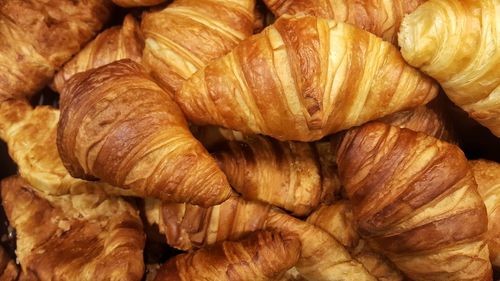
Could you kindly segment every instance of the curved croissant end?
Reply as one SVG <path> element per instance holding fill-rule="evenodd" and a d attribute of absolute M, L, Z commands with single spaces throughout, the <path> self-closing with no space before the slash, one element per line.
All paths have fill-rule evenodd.
<path fill-rule="evenodd" d="M 352 201 L 359 232 L 387 256 L 409 277 L 414 280 L 491 280 L 491 265 L 488 258 L 488 249 L 483 236 L 487 229 L 487 216 L 484 204 L 476 190 L 476 185 L 466 158 L 459 148 L 426 135 L 380 123 L 370 123 L 347 132 L 340 146 L 338 156 L 339 173 L 347 194 Z"/>
<path fill-rule="evenodd" d="M 348 23 L 372 33 L 382 38 L 387 41 L 397 44 L 397 34 L 402 20 L 405 15 L 413 11 L 427 0 L 394 0 L 386 1 L 380 0 L 358 1 L 343 0 L 339 1 L 331 0 L 263 0 L 273 13 L 278 16 L 286 14 L 293 15 L 300 14 L 304 14 L 327 18 L 342 22 Z"/>
<path fill-rule="evenodd" d="M 103 24 L 109 18 L 112 6 L 110 1 L 106 0 L 74 1 L 70 0 L 24 1 L 6 0 L 0 4 L 0 36 L 3 42 L 0 46 L 0 101 L 5 99 L 30 97 L 47 84 L 53 76 L 55 71 L 74 54 L 80 50 L 81 46 L 93 37 Z"/>
<path fill-rule="evenodd" d="M 500 268 L 500 164 L 491 161 L 481 160 L 470 161 L 470 162 L 478 187 L 478 191 L 485 203 L 488 214 L 488 231 L 486 235 L 490 254 L 490 259 L 493 265 Z"/>
<path fill-rule="evenodd" d="M 219 146 L 213 154 L 232 187 L 248 200 L 259 200 L 282 208 L 300 216 L 306 215 L 314 209 L 319 203 L 322 190 L 320 169 L 317 160 L 317 156 L 312 145 L 308 143 L 296 142 L 280 142 L 267 137 L 256 136 L 240 141 L 231 141 Z"/>
<path fill-rule="evenodd" d="M 500 2 L 496 0 L 430 0 L 422 5 L 404 19 L 402 23 L 399 40 L 402 54 L 406 61 L 434 78 L 439 82 L 450 99 L 467 112 L 473 118 L 483 125 L 489 128 L 495 135 L 500 136 L 500 8 Z"/>
<path fill-rule="evenodd" d="M 369 33 L 346 24 L 310 16 L 282 17 L 264 31 L 245 40 L 226 56 L 216 60 L 192 76 L 175 95 L 175 99 L 189 120 L 199 125 L 216 125 L 248 133 L 261 133 L 282 140 L 310 141 L 319 139 L 326 135 L 337 132 L 398 111 L 414 107 L 430 101 L 437 93 L 437 87 L 434 82 L 406 64 L 394 46 Z"/>
<path fill-rule="evenodd" d="M 213 244 L 220 241 L 238 239 L 251 232 L 258 230 L 264 229 L 265 222 L 271 206 L 251 201 L 247 201 L 239 197 L 231 197 L 221 204 L 207 208 L 203 208 L 199 206 L 187 204 L 163 203 L 156 204 L 152 201 L 146 201 L 146 207 L 150 209 L 155 209 L 148 218 L 149 223 L 156 223 L 161 233 L 165 234 L 167 242 L 172 247 L 183 250 L 189 250 Z"/>
<path fill-rule="evenodd" d="M 145 239 L 140 218 L 137 210 L 124 200 L 118 197 L 109 197 L 96 193 L 89 193 L 82 184 L 82 193 L 73 195 L 51 196 L 43 195 L 36 192 L 19 177 L 13 177 L 2 180 L 1 185 L 2 201 L 8 220 L 17 233 L 17 245 L 16 254 L 21 266 L 23 275 L 28 278 L 20 280 L 114 280 L 139 281 L 144 273 L 143 251 Z"/>
<path fill-rule="evenodd" d="M 129 188 L 144 197 L 153 197 L 172 202 L 186 202 L 208 206 L 222 202 L 229 197 L 231 189 L 224 175 L 203 147 L 190 133 L 183 115 L 175 103 L 142 69 L 139 65 L 130 60 L 121 60 L 102 67 L 78 74 L 68 81 L 61 98 L 61 115 L 58 127 L 57 145 L 64 164 L 71 174 L 76 177 L 97 177 L 115 186 Z"/>
<path fill-rule="evenodd" d="M 139 24 L 132 15 L 127 15 L 124 20 L 123 25 L 112 27 L 102 32 L 81 51 L 67 63 L 63 67 L 54 78 L 53 87 L 58 93 L 62 92 L 63 86 L 74 74 L 86 71 L 90 69 L 102 66 L 115 61 L 128 58 L 137 62 L 141 61 L 144 42 Z"/>
<path fill-rule="evenodd" d="M 225 241 L 221 243 L 186 254 L 179 255 L 166 262 L 160 269 L 154 281 L 187 280 L 225 281 L 240 280 L 265 281 L 275 280 L 282 275 L 297 262 L 300 251 L 300 243 L 296 236 L 274 232 L 266 231 L 262 231 L 251 234 L 246 238 L 236 241 Z"/>
<path fill-rule="evenodd" d="M 298 236 L 301 243 L 301 254 L 296 267 L 301 276 L 309 280 L 325 281 L 346 280 L 377 280 L 358 262 L 352 258 L 343 245 L 338 242 L 328 233 L 313 225 L 283 213 L 274 211 L 269 214 L 265 227 L 287 233 L 292 233 Z"/>
<path fill-rule="evenodd" d="M 366 268 L 369 273 L 379 280 L 394 281 L 399 280 L 403 280 L 403 276 L 395 266 L 383 256 L 371 249 L 367 243 L 359 237 L 356 228 L 355 220 L 351 205 L 348 201 L 342 200 L 330 205 L 324 205 L 315 211 L 307 218 L 307 222 L 322 229 L 334 237 L 338 241 L 345 246 L 352 256 Z"/>
<path fill-rule="evenodd" d="M 214 59 L 223 56 L 236 46 L 239 42 L 252 34 L 254 23 L 254 14 L 255 0 L 176 0 L 164 9 L 156 12 L 146 13 L 143 17 L 141 27 L 145 36 L 145 47 L 143 57 L 144 64 L 151 74 L 164 88 L 173 93 L 181 88 L 183 82 L 193 74 Z"/>

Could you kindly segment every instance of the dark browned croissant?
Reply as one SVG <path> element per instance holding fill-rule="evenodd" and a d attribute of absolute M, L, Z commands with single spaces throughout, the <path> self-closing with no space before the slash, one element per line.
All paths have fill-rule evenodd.
<path fill-rule="evenodd" d="M 380 254 L 372 250 L 366 242 L 360 238 L 357 232 L 354 216 L 351 205 L 347 200 L 342 200 L 330 205 L 324 205 L 312 213 L 307 219 L 308 222 L 322 229 L 330 234 L 348 250 L 355 260 L 361 263 L 367 270 L 371 274 L 379 280 L 384 281 L 390 281 L 403 280 L 403 276 L 393 264 Z"/>
<path fill-rule="evenodd" d="M 102 193 L 90 193 L 85 185 L 81 185 L 79 191 L 70 195 L 54 196 L 43 195 L 36 192 L 19 177 L 11 177 L 2 181 L 1 185 L 2 201 L 8 220 L 17 233 L 17 246 L 16 253 L 22 269 L 22 280 L 120 280 L 140 281 L 144 272 L 143 251 L 145 238 L 138 212 L 131 205 L 121 198 L 107 196 Z"/>
<path fill-rule="evenodd" d="M 110 0 L 114 3 L 122 7 L 128 7 L 126 8 L 134 7 L 149 6 L 153 6 L 167 1 L 165 0 Z"/>
<path fill-rule="evenodd" d="M 7 98 L 18 98 L 29 97 L 49 83 L 56 70 L 73 55 L 78 52 L 82 45 L 92 38 L 110 16 L 111 4 L 110 0 L 90 0 L 84 1 L 62 0 L 2 0 L 0 4 L 0 37 L 3 41 L 0 45 L 0 101 Z"/>
<path fill-rule="evenodd" d="M 407 109 L 429 102 L 437 93 L 437 87 L 434 82 L 406 64 L 394 46 L 367 32 L 347 24 L 310 16 L 287 17 L 279 19 L 264 31 L 245 40 L 227 55 L 214 61 L 191 77 L 175 95 L 175 99 L 189 120 L 199 125 L 216 125 L 248 133 L 260 133 L 282 140 L 293 140 L 308 141 L 317 140 L 325 136 L 401 110 Z"/>
<path fill-rule="evenodd" d="M 483 160 L 475 160 L 470 162 L 478 187 L 478 191 L 484 201 L 488 214 L 488 231 L 486 235 L 491 261 L 494 266 L 500 268 L 500 164 L 495 162 Z"/>
<path fill-rule="evenodd" d="M 139 24 L 132 15 L 127 15 L 124 20 L 122 26 L 115 26 L 106 30 L 101 33 L 74 57 L 68 62 L 64 66 L 62 70 L 58 72 L 53 81 L 53 88 L 58 92 L 62 92 L 63 86 L 74 74 L 94 68 L 122 59 L 128 58 L 137 62 L 141 62 L 144 43 Z"/>
<path fill-rule="evenodd" d="M 2 246 L 0 246 L 0 280 L 5 281 L 14 281 L 18 279 L 19 270 L 18 269 L 14 260 L 11 259 L 8 254 Z"/>
<path fill-rule="evenodd" d="M 280 142 L 267 137 L 256 136 L 240 141 L 231 141 L 219 146 L 215 151 L 214 155 L 232 187 L 248 200 L 259 200 L 282 208 L 300 216 L 309 214 L 319 203 L 322 192 L 320 168 L 314 148 L 311 144 L 299 142 Z"/>
<path fill-rule="evenodd" d="M 341 22 L 345 22 L 368 31 L 392 43 L 397 44 L 397 34 L 402 20 L 405 15 L 413 11 L 427 0 L 392 0 L 388 1 L 378 0 L 358 1 L 346 0 L 263 0 L 273 13 L 278 16 L 285 14 L 293 15 L 298 14 L 306 14 L 335 20 Z"/>
<path fill-rule="evenodd" d="M 424 134 L 379 123 L 370 123 L 348 132 L 341 143 L 338 154 L 338 162 L 340 178 L 352 203 L 360 234 L 389 258 L 412 280 L 491 280 L 491 267 L 487 245 L 484 235 L 487 229 L 487 216 L 484 204 L 476 189 L 476 184 L 466 158 L 461 150 L 457 147 Z"/>
<path fill-rule="evenodd" d="M 74 76 L 67 83 L 61 96 L 61 115 L 58 127 L 58 137 L 57 141 L 59 152 L 65 166 L 74 177 L 86 178 L 93 176 L 101 179 L 115 186 L 132 189 L 139 195 L 159 198 L 166 201 L 185 202 L 207 206 L 222 202 L 229 197 L 231 190 L 226 178 L 203 147 L 190 133 L 182 113 L 167 93 L 160 88 L 143 70 L 139 65 L 128 59 L 118 61 Z"/>
<path fill-rule="evenodd" d="M 295 235 L 283 234 L 278 232 L 264 231 L 251 234 L 246 238 L 236 241 L 226 241 L 191 253 L 178 255 L 165 263 L 159 271 L 154 281 L 187 280 L 224 281 L 234 281 L 243 280 L 262 281 L 275 280 L 282 276 L 286 270 L 290 268 L 297 262 L 300 252 L 300 242 Z"/>
<path fill-rule="evenodd" d="M 180 89 L 184 81 L 211 61 L 224 55 L 236 46 L 239 42 L 252 34 L 254 26 L 254 14 L 255 0 L 175 0 L 174 2 L 162 10 L 145 14 L 141 24 L 146 39 L 143 60 L 150 73 L 167 90 L 173 92 Z"/>

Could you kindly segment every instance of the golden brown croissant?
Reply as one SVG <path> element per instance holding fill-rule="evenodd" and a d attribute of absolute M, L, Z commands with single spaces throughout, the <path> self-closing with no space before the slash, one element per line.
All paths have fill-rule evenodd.
<path fill-rule="evenodd" d="M 143 250 L 145 237 L 137 210 L 124 200 L 114 197 L 110 197 L 97 193 L 89 193 L 85 185 L 80 186 L 80 193 L 60 196 L 48 196 L 44 195 L 45 199 L 29 187 L 21 178 L 12 177 L 2 181 L 2 202 L 11 225 L 17 230 L 17 247 L 16 254 L 26 279 L 31 280 L 141 280 L 144 271 Z"/>
<path fill-rule="evenodd" d="M 306 141 L 317 140 L 326 135 L 340 131 L 395 112 L 423 104 L 431 100 L 437 93 L 437 86 L 428 78 L 406 65 L 395 47 L 371 34 L 350 25 L 310 16 L 287 17 L 279 19 L 264 31 L 245 40 L 227 55 L 214 61 L 191 77 L 175 95 L 175 99 L 189 120 L 199 125 L 209 124 L 216 125 L 248 133 L 261 133 L 282 140 L 295 140 Z"/>
<path fill-rule="evenodd" d="M 165 0 L 110 0 L 114 3 L 119 6 L 128 8 L 133 7 L 149 6 L 153 6 L 167 1 Z"/>
<path fill-rule="evenodd" d="M 412 280 L 491 280 L 491 265 L 488 258 L 488 248 L 483 235 L 487 229 L 487 216 L 484 204 L 476 190 L 476 184 L 466 158 L 461 150 L 457 147 L 424 134 L 379 123 L 370 123 L 348 132 L 341 143 L 338 154 L 339 175 L 348 196 L 351 200 L 359 232 L 372 244 L 389 258 L 403 272 Z"/>
<path fill-rule="evenodd" d="M 405 15 L 413 11 L 427 0 L 393 0 L 389 1 L 377 0 L 362 1 L 344 0 L 339 1 L 331 0 L 263 0 L 273 13 L 278 16 L 285 14 L 295 15 L 296 14 L 306 14 L 335 20 L 341 22 L 345 22 L 366 30 L 386 40 L 395 44 L 397 43 L 397 34 L 402 20 Z"/>
<path fill-rule="evenodd" d="M 322 191 L 320 169 L 314 148 L 310 143 L 294 142 L 280 142 L 272 139 L 259 136 L 249 137 L 242 141 L 231 141 L 225 143 L 215 150 L 214 156 L 222 170 L 226 175 L 231 186 L 247 200 L 259 200 L 282 208 L 300 216 L 307 215 L 319 204 Z"/>
<path fill-rule="evenodd" d="M 14 260 L 11 259 L 8 254 L 2 246 L 0 246 L 0 280 L 5 281 L 13 281 L 17 280 L 19 272 L 19 271 Z"/>
<path fill-rule="evenodd" d="M 367 270 L 371 274 L 379 280 L 403 280 L 403 276 L 395 266 L 383 256 L 373 251 L 365 241 L 360 238 L 357 232 L 352 207 L 348 201 L 342 200 L 330 205 L 324 205 L 312 213 L 307 219 L 308 222 L 322 229 L 331 235 L 344 246 L 350 252 L 354 259 L 360 262 Z"/>
<path fill-rule="evenodd" d="M 29 97 L 48 83 L 56 70 L 74 54 L 79 51 L 80 47 L 93 37 L 110 15 L 111 5 L 110 0 L 94 0 L 84 1 L 62 0 L 47 0 L 43 1 L 31 0 L 5 0 L 0 3 L 0 37 L 3 41 L 0 45 L 0 99 Z"/>
<path fill-rule="evenodd" d="M 364 268 L 361 264 L 351 258 L 349 254 L 343 246 L 327 233 L 308 223 L 295 218 L 289 215 L 270 210 L 268 205 L 245 200 L 238 197 L 232 197 L 220 205 L 204 208 L 187 204 L 162 204 L 157 201 L 146 200 L 146 208 L 149 222 L 158 224 L 160 231 L 166 233 L 168 243 L 174 247 L 186 250 L 211 244 L 228 239 L 237 239 L 249 232 L 269 228 L 288 233 L 292 233 L 298 236 L 301 243 L 301 256 L 296 266 L 299 273 L 308 280 L 376 280 Z"/>
<path fill-rule="evenodd" d="M 251 234 L 247 238 L 236 241 L 227 241 L 191 253 L 178 255 L 165 263 L 160 270 L 155 279 L 156 281 L 179 280 L 231 281 L 244 280 L 261 281 L 274 280 L 282 276 L 285 271 L 290 268 L 297 262 L 300 252 L 300 241 L 293 235 L 267 231 L 262 231 Z"/>
<path fill-rule="evenodd" d="M 233 196 L 219 205 L 207 208 L 203 208 L 199 206 L 187 204 L 163 203 L 157 200 L 151 199 L 146 199 L 146 208 L 147 218 L 150 223 L 158 225 L 159 231 L 165 235 L 167 243 L 172 247 L 183 250 L 188 250 L 214 244 L 220 241 L 238 239 L 247 234 L 254 231 L 264 229 L 265 221 L 270 209 L 269 205 L 251 201 L 247 201 L 241 198 Z"/>
<path fill-rule="evenodd" d="M 18 100 L 10 100 L 0 103 L 0 139 L 4 140 L 7 144 L 9 153 L 11 157 L 17 165 L 19 174 L 34 188 L 43 193 L 51 195 L 56 195 L 69 194 L 73 189 L 77 189 L 82 184 L 104 191 L 109 194 L 132 195 L 137 195 L 130 190 L 117 188 L 103 182 L 87 182 L 83 180 L 73 178 L 68 172 L 64 166 L 59 156 L 56 143 L 57 126 L 59 118 L 59 110 L 45 106 L 37 107 L 33 109 L 26 101 Z"/>
<path fill-rule="evenodd" d="M 58 72 L 54 79 L 53 88 L 58 92 L 62 92 L 63 86 L 74 74 L 98 67 L 122 59 L 128 58 L 137 62 L 141 61 L 144 42 L 139 24 L 132 15 L 127 15 L 124 20 L 122 26 L 114 26 L 102 32 L 81 51 L 67 63 L 64 66 L 62 70 Z"/>
<path fill-rule="evenodd" d="M 182 113 L 168 94 L 153 81 L 137 63 L 127 59 L 119 61 L 75 75 L 65 86 L 61 99 L 61 115 L 59 124 L 57 141 L 59 152 L 65 166 L 74 177 L 84 178 L 94 176 L 116 186 L 131 189 L 140 195 L 159 198 L 166 201 L 183 202 L 208 206 L 220 203 L 229 197 L 231 189 L 224 174 L 199 142 L 192 136 Z"/>
<path fill-rule="evenodd" d="M 478 191 L 485 203 L 488 214 L 488 231 L 486 235 L 490 254 L 490 259 L 493 265 L 500 268 L 500 164 L 491 161 L 481 160 L 470 161 L 470 162 L 474 176 L 478 185 Z"/>
<path fill-rule="evenodd" d="M 160 11 L 145 14 L 142 21 L 141 26 L 146 40 L 143 58 L 143 62 L 154 78 L 158 80 L 165 89 L 172 92 L 179 90 L 186 79 L 211 61 L 224 55 L 236 46 L 239 42 L 252 34 L 254 26 L 254 14 L 255 0 L 176 0 L 171 5 Z"/>
<path fill-rule="evenodd" d="M 431 0 L 422 5 L 412 13 L 405 18 L 401 26 L 399 41 L 403 57 L 412 65 L 419 68 L 439 82 L 450 99 L 467 112 L 474 119 L 491 130 L 496 136 L 500 136 L 500 27 L 500 2 L 496 0 Z"/>

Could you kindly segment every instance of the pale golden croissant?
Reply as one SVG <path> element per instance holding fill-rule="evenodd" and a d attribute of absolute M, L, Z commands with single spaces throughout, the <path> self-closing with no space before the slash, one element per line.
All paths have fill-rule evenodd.
<path fill-rule="evenodd" d="M 493 265 L 500 268 L 500 164 L 491 161 L 481 160 L 470 161 L 470 162 L 474 176 L 478 185 L 478 191 L 485 203 L 488 214 L 488 231 L 486 235 L 490 254 L 490 259 Z"/>
<path fill-rule="evenodd" d="M 89 193 L 84 184 L 80 188 L 81 193 L 59 196 L 42 196 L 30 188 L 21 178 L 12 177 L 2 181 L 2 203 L 10 223 L 16 230 L 17 236 L 17 248 L 16 253 L 24 275 L 29 280 L 141 280 L 144 271 L 143 252 L 145 238 L 142 229 L 142 224 L 137 210 L 124 200 L 116 197 L 109 197 L 96 193 Z"/>
<path fill-rule="evenodd" d="M 179 90 L 186 79 L 211 61 L 224 55 L 236 46 L 239 42 L 252 34 L 254 26 L 254 14 L 255 0 L 177 0 L 163 10 L 145 14 L 141 23 L 145 38 L 145 47 L 143 57 L 144 64 L 154 78 L 158 80 L 163 87 L 172 92 Z"/>
<path fill-rule="evenodd" d="M 364 240 L 360 239 L 356 229 L 354 215 L 352 211 L 352 207 L 348 201 L 342 200 L 330 205 L 324 205 L 315 211 L 307 218 L 307 222 L 320 228 L 327 232 L 343 245 L 344 245 L 354 258 L 362 264 L 367 270 L 371 274 L 379 280 L 383 281 L 396 280 L 403 280 L 403 276 L 395 266 L 384 257 L 371 249 Z"/>
<path fill-rule="evenodd" d="M 269 228 L 288 233 L 293 233 L 298 236 L 301 243 L 301 256 L 296 266 L 299 273 L 308 280 L 376 280 L 364 268 L 361 264 L 352 259 L 344 247 L 326 232 L 308 223 L 295 218 L 289 215 L 270 210 L 268 205 L 249 201 L 236 197 L 232 197 L 219 205 L 203 208 L 187 204 L 162 204 L 157 201 L 150 200 L 146 201 L 147 218 L 150 223 L 158 224 L 159 230 L 166 234 L 167 242 L 174 247 L 186 250 L 212 244 L 227 239 L 237 239 L 249 232 Z"/>
<path fill-rule="evenodd" d="M 217 148 L 213 155 L 233 188 L 247 200 L 259 200 L 282 208 L 300 216 L 306 215 L 319 205 L 322 192 L 320 168 L 314 148 L 311 144 L 300 142 L 280 142 L 272 139 L 259 136 L 247 138 L 243 141 L 233 141 L 227 142 Z"/>
<path fill-rule="evenodd" d="M 214 61 L 191 77 L 175 95 L 175 99 L 189 120 L 199 125 L 212 124 L 248 133 L 261 133 L 282 140 L 310 141 L 319 139 L 326 135 L 340 131 L 395 112 L 423 104 L 431 100 L 437 93 L 437 86 L 428 78 L 406 64 L 394 46 L 367 32 L 347 24 L 310 16 L 287 17 L 279 19 L 264 31 L 245 40 L 227 55 Z"/>
<path fill-rule="evenodd" d="M 74 74 L 98 67 L 122 59 L 128 58 L 137 62 L 141 61 L 144 42 L 139 24 L 132 15 L 127 15 L 124 20 L 122 26 L 115 26 L 106 30 L 101 33 L 74 57 L 68 62 L 64 66 L 62 70 L 58 72 L 54 78 L 53 87 L 57 92 L 62 92 L 63 86 Z"/>
<path fill-rule="evenodd" d="M 122 60 L 78 74 L 69 80 L 64 89 L 61 99 L 61 111 L 57 141 L 59 152 L 64 164 L 72 176 L 81 178 L 96 177 L 118 187 L 129 188 L 144 197 L 155 197 L 166 201 L 183 202 L 208 206 L 220 203 L 229 197 L 231 189 L 224 174 L 199 142 L 192 136 L 182 113 L 170 96 L 157 85 L 137 63 L 127 59 Z"/>
<path fill-rule="evenodd" d="M 466 158 L 458 147 L 426 135 L 380 123 L 370 123 L 348 132 L 341 143 L 338 154 L 338 162 L 340 178 L 352 203 L 359 233 L 384 254 L 404 273 L 413 280 L 491 280 L 491 269 L 487 244 L 483 236 L 487 229 L 487 217 L 485 205 L 476 190 L 476 184 Z"/>
<path fill-rule="evenodd" d="M 0 5 L 0 37 L 3 41 L 0 45 L 0 101 L 7 98 L 20 98 L 29 97 L 49 83 L 56 70 L 74 54 L 78 52 L 81 46 L 93 37 L 110 15 L 111 5 L 110 0 L 94 0 L 84 1 L 62 0 L 47 0 L 43 1 L 31 0 L 4 0 Z"/>
<path fill-rule="evenodd" d="M 147 217 L 150 224 L 156 224 L 160 232 L 165 235 L 167 243 L 172 247 L 183 250 L 189 250 L 213 244 L 220 241 L 238 239 L 247 234 L 254 231 L 264 229 L 265 221 L 270 210 L 270 205 L 251 201 L 247 201 L 241 198 L 233 196 L 219 205 L 208 208 L 204 208 L 195 205 L 185 204 L 167 203 L 152 199 L 147 199 L 145 204 Z"/>
<path fill-rule="evenodd" d="M 283 234 L 278 232 L 264 231 L 260 231 L 252 234 L 245 238 L 238 241 L 226 241 L 191 253 L 178 255 L 165 263 L 159 271 L 155 279 L 157 281 L 180 280 L 228 281 L 239 280 L 265 281 L 270 280 L 275 280 L 284 274 L 285 271 L 290 268 L 297 262 L 300 252 L 300 242 L 295 235 Z"/>
<path fill-rule="evenodd" d="M 80 185 L 84 184 L 111 194 L 129 195 L 137 195 L 129 189 L 123 189 L 117 188 L 103 182 L 87 182 L 83 180 L 74 178 L 67 171 L 62 162 L 58 153 L 56 142 L 57 126 L 60 114 L 59 110 L 45 106 L 37 107 L 33 109 L 26 101 L 18 100 L 10 100 L 0 103 L 0 139 L 4 140 L 7 144 L 10 156 L 17 165 L 19 174 L 34 188 L 43 193 L 51 195 L 56 195 L 69 194 L 73 189 L 78 189 Z"/>
<path fill-rule="evenodd" d="M 165 0 L 110 0 L 114 3 L 119 6 L 128 8 L 133 7 L 149 6 L 153 6 L 167 1 Z"/>
<path fill-rule="evenodd" d="M 14 260 L 11 259 L 8 254 L 2 246 L 0 246 L 0 280 L 5 281 L 13 281 L 18 280 L 18 277 L 19 271 Z"/>
<path fill-rule="evenodd" d="M 284 14 L 288 14 L 292 15 L 299 14 L 306 14 L 326 18 L 333 19 L 340 22 L 345 22 L 366 30 L 382 38 L 387 41 L 397 44 L 397 34 L 402 20 L 405 15 L 413 11 L 427 0 L 392 0 L 388 1 L 378 0 L 361 1 L 345 0 L 338 1 L 332 0 L 264 0 L 264 2 L 275 15 L 280 16 Z"/>
<path fill-rule="evenodd" d="M 496 136 L 500 136 L 500 35 L 499 31 L 500 17 L 500 2 L 496 0 L 431 0 L 422 5 L 412 13 L 405 18 L 401 26 L 399 41 L 403 57 L 412 65 L 419 68 L 439 82 L 450 99 L 467 112 L 474 119 L 491 130 Z"/>

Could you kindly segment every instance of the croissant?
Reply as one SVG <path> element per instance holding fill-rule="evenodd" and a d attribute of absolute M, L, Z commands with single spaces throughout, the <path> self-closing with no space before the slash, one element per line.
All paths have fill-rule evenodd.
<path fill-rule="evenodd" d="M 399 270 L 384 257 L 372 250 L 366 242 L 359 237 L 356 229 L 352 207 L 348 201 L 342 200 L 330 205 L 324 205 L 317 209 L 307 218 L 307 222 L 322 229 L 331 235 L 344 246 L 348 250 L 355 260 L 359 261 L 367 270 L 371 274 L 379 280 L 403 280 L 403 277 Z"/>
<path fill-rule="evenodd" d="M 276 16 L 280 16 L 284 14 L 296 15 L 297 14 L 306 14 L 335 20 L 341 22 L 345 22 L 370 32 L 382 38 L 387 41 L 397 44 L 397 34 L 402 20 L 405 15 L 413 11 L 427 0 L 398 0 L 384 1 L 380 0 L 360 1 L 356 1 L 344 0 L 340 1 L 330 0 L 264 0 L 264 2 Z"/>
<path fill-rule="evenodd" d="M 259 281 L 274 280 L 280 277 L 285 271 L 293 266 L 297 262 L 300 252 L 300 242 L 295 236 L 267 231 L 254 233 L 246 238 L 238 241 L 227 241 L 191 253 L 179 255 L 168 261 L 163 265 L 156 276 L 155 281 L 180 280 L 212 280 L 216 281 L 245 280 Z"/>
<path fill-rule="evenodd" d="M 211 61 L 224 55 L 236 46 L 239 42 L 252 34 L 254 26 L 254 14 L 255 0 L 177 0 L 161 11 L 148 13 L 144 15 L 141 25 L 146 40 L 143 58 L 144 64 L 154 78 L 166 89 L 172 93 L 180 89 L 184 81 Z"/>
<path fill-rule="evenodd" d="M 213 244 L 228 239 L 238 239 L 250 232 L 269 228 L 281 232 L 296 234 L 301 242 L 301 252 L 299 261 L 296 266 L 299 274 L 308 280 L 376 280 L 364 268 L 361 264 L 351 258 L 346 249 L 331 236 L 317 227 L 288 215 L 271 210 L 268 205 L 256 202 L 247 201 L 239 197 L 232 197 L 221 204 L 207 208 L 185 204 L 161 204 L 156 201 L 146 201 L 147 216 L 149 223 L 158 224 L 160 231 L 166 233 L 167 242 L 172 246 L 179 249 L 188 250 L 194 247 L 200 247 Z"/>
<path fill-rule="evenodd" d="M 18 100 L 9 100 L 0 103 L 0 139 L 4 140 L 7 144 L 9 153 L 11 157 L 17 165 L 19 174 L 34 188 L 38 191 L 50 195 L 56 195 L 69 194 L 72 190 L 77 189 L 83 184 L 105 192 L 105 193 L 132 196 L 137 194 L 128 189 L 123 189 L 112 186 L 103 182 L 87 182 L 80 179 L 72 178 L 64 166 L 59 156 L 56 143 L 57 124 L 59 119 L 59 110 L 45 106 L 40 106 L 33 109 L 26 101 Z"/>
<path fill-rule="evenodd" d="M 79 51 L 80 47 L 94 36 L 110 16 L 111 2 L 107 0 L 74 1 L 70 0 L 47 0 L 43 1 L 29 0 L 4 0 L 0 5 L 0 36 L 3 42 L 0 46 L 0 101 L 9 98 L 20 98 L 29 97 L 49 83 L 55 71 L 74 54 Z"/>
<path fill-rule="evenodd" d="M 167 0 L 112 0 L 113 2 L 114 3 L 119 6 L 128 8 L 132 7 L 151 6 L 157 5 L 162 3 L 166 1 Z"/>
<path fill-rule="evenodd" d="M 496 0 L 467 0 L 463 1 L 453 0 L 431 0 L 422 5 L 402 21 L 399 40 L 402 54 L 406 61 L 434 78 L 439 82 L 450 99 L 464 110 L 473 118 L 484 126 L 490 129 L 493 134 L 500 137 L 500 104 L 499 100 L 500 90 L 500 35 L 498 31 L 500 15 L 500 2 Z"/>
<path fill-rule="evenodd" d="M 142 231 L 142 224 L 137 211 L 132 206 L 122 199 L 103 196 L 97 193 L 89 193 L 85 185 L 81 186 L 80 193 L 58 196 L 43 196 L 50 199 L 45 199 L 30 188 L 25 181 L 17 177 L 12 177 L 1 181 L 2 201 L 9 222 L 17 231 L 17 248 L 16 253 L 23 272 L 24 278 L 28 280 L 141 280 L 144 271 L 143 250 L 145 237 Z"/>
<path fill-rule="evenodd" d="M 232 197 L 220 204 L 209 208 L 204 208 L 195 205 L 185 204 L 167 203 L 149 199 L 146 201 L 147 217 L 149 223 L 158 226 L 160 233 L 165 234 L 166 240 L 169 245 L 177 249 L 186 250 L 203 247 L 221 241 L 238 239 L 251 232 L 264 229 L 265 221 L 270 210 L 270 205 L 252 201 L 247 201 L 239 197 Z"/>
<path fill-rule="evenodd" d="M 10 258 L 8 254 L 2 246 L 0 246 L 0 280 L 5 281 L 13 281 L 17 280 L 19 272 L 17 267 L 14 261 Z"/>
<path fill-rule="evenodd" d="M 342 187 L 338 175 L 335 150 L 334 150 L 330 139 L 326 138 L 328 139 L 318 141 L 313 144 L 315 148 L 317 153 L 321 171 L 321 180 L 322 192 L 320 201 L 325 204 L 330 204 L 337 200 L 340 196 L 341 191 Z"/>
<path fill-rule="evenodd" d="M 232 141 L 226 143 L 213 154 L 222 170 L 226 175 L 231 186 L 247 200 L 259 200 L 282 208 L 300 216 L 307 215 L 319 204 L 322 191 L 320 170 L 316 154 L 312 145 L 308 143 L 294 142 L 281 142 L 268 138 L 256 136 L 248 138 L 244 141 Z"/>
<path fill-rule="evenodd" d="M 142 54 L 144 43 L 139 25 L 132 15 L 127 15 L 124 19 L 122 26 L 114 26 L 102 32 L 81 51 L 74 57 L 70 61 L 65 64 L 62 70 L 58 72 L 53 81 L 53 88 L 58 92 L 62 92 L 63 86 L 74 74 L 98 67 L 122 59 L 128 58 L 139 63 L 141 62 Z"/>
<path fill-rule="evenodd" d="M 370 244 L 375 246 L 375 250 L 384 254 L 404 273 L 413 280 L 491 280 L 491 265 L 488 258 L 488 248 L 483 235 L 487 229 L 487 216 L 484 204 L 476 190 L 476 186 L 473 176 L 463 152 L 457 147 L 424 134 L 379 123 L 370 123 L 347 132 L 338 150 L 339 176 L 345 187 L 347 195 L 351 200 L 359 232 Z"/>
<path fill-rule="evenodd" d="M 191 134 L 182 113 L 171 99 L 144 71 L 138 64 L 128 59 L 122 60 L 76 75 L 66 83 L 61 99 L 61 114 L 58 129 L 57 145 L 64 165 L 74 177 L 83 178 L 96 177 L 116 186 L 131 189 L 143 197 L 155 197 L 167 201 L 186 202 L 208 206 L 222 202 L 229 197 L 231 190 L 226 178 L 203 147 Z"/>
<path fill-rule="evenodd" d="M 490 252 L 490 259 L 493 265 L 500 268 L 500 177 L 499 179 L 500 171 L 500 164 L 491 161 L 481 160 L 476 160 L 474 161 L 470 161 L 471 167 L 478 186 L 478 191 L 485 203 L 488 214 L 488 231 L 486 235 L 488 243 L 488 247 Z"/>
<path fill-rule="evenodd" d="M 319 139 L 326 135 L 340 131 L 395 112 L 423 104 L 431 100 L 437 93 L 437 86 L 429 79 L 405 64 L 396 48 L 373 35 L 349 25 L 329 20 L 308 16 L 282 17 L 264 31 L 245 40 L 227 55 L 214 61 L 191 77 L 175 95 L 175 99 L 189 120 L 198 125 L 217 125 L 247 133 L 260 133 L 282 140 L 310 141 Z"/>

